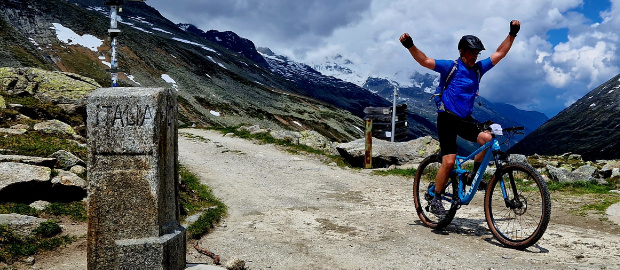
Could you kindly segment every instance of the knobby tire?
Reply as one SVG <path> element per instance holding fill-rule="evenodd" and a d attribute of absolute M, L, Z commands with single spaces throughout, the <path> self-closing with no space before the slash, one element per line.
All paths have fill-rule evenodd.
<path fill-rule="evenodd" d="M 551 209 L 551 201 L 547 185 L 537 171 L 527 163 L 515 162 L 509 162 L 501 168 L 500 172 L 494 175 L 486 191 L 484 207 L 486 220 L 491 231 L 495 238 L 507 247 L 518 249 L 524 249 L 533 245 L 542 237 L 550 221 Z M 510 207 L 506 205 L 500 185 L 500 180 L 503 180 L 510 203 Z M 515 198 L 513 187 L 516 187 L 517 198 Z M 514 185 L 510 182 L 514 180 Z"/>
<path fill-rule="evenodd" d="M 458 196 L 457 192 L 458 188 L 456 181 L 450 181 L 445 189 L 443 199 L 442 201 L 445 209 L 449 212 L 444 216 L 440 216 L 433 214 L 429 211 L 432 198 L 427 192 L 428 188 L 434 185 L 436 177 L 437 171 L 441 165 L 442 158 L 438 155 L 432 155 L 423 160 L 418 167 L 415 178 L 413 182 L 413 195 L 416 212 L 424 225 L 434 229 L 442 229 L 451 223 L 456 213 L 457 208 L 452 204 Z"/>

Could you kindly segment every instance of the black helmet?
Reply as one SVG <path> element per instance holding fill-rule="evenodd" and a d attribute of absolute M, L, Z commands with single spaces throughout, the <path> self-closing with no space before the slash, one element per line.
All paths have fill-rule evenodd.
<path fill-rule="evenodd" d="M 459 42 L 458 47 L 459 50 L 465 49 L 484 50 L 486 50 L 485 49 L 480 39 L 475 36 L 471 35 L 464 35 Z"/>

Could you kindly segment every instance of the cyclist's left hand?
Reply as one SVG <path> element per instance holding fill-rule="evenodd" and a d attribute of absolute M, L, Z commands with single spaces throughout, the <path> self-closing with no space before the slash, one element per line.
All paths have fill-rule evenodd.
<path fill-rule="evenodd" d="M 520 28 L 520 21 L 516 20 L 512 20 L 510 23 L 510 30 L 509 35 L 515 37 L 516 37 L 518 32 L 519 32 Z"/>

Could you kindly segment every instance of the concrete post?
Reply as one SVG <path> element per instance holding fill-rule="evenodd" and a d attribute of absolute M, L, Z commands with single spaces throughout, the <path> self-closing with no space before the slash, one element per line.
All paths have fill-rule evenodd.
<path fill-rule="evenodd" d="M 178 187 L 177 103 L 175 91 L 169 88 L 110 88 L 98 89 L 88 97 L 87 111 L 88 151 L 88 177 L 89 181 L 88 196 L 88 269 L 184 269 L 186 265 L 185 255 L 186 249 L 186 232 L 179 222 Z"/>

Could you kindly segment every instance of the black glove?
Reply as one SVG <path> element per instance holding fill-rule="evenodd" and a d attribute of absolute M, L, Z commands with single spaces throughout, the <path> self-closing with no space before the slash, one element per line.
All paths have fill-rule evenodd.
<path fill-rule="evenodd" d="M 412 39 L 410 36 L 407 36 L 405 40 L 400 43 L 404 46 L 404 47 L 408 49 L 414 46 Z"/>
<path fill-rule="evenodd" d="M 516 37 L 518 32 L 519 32 L 520 28 L 520 25 L 515 24 L 514 25 L 512 21 L 510 23 L 510 30 L 509 35 L 515 37 Z"/>

